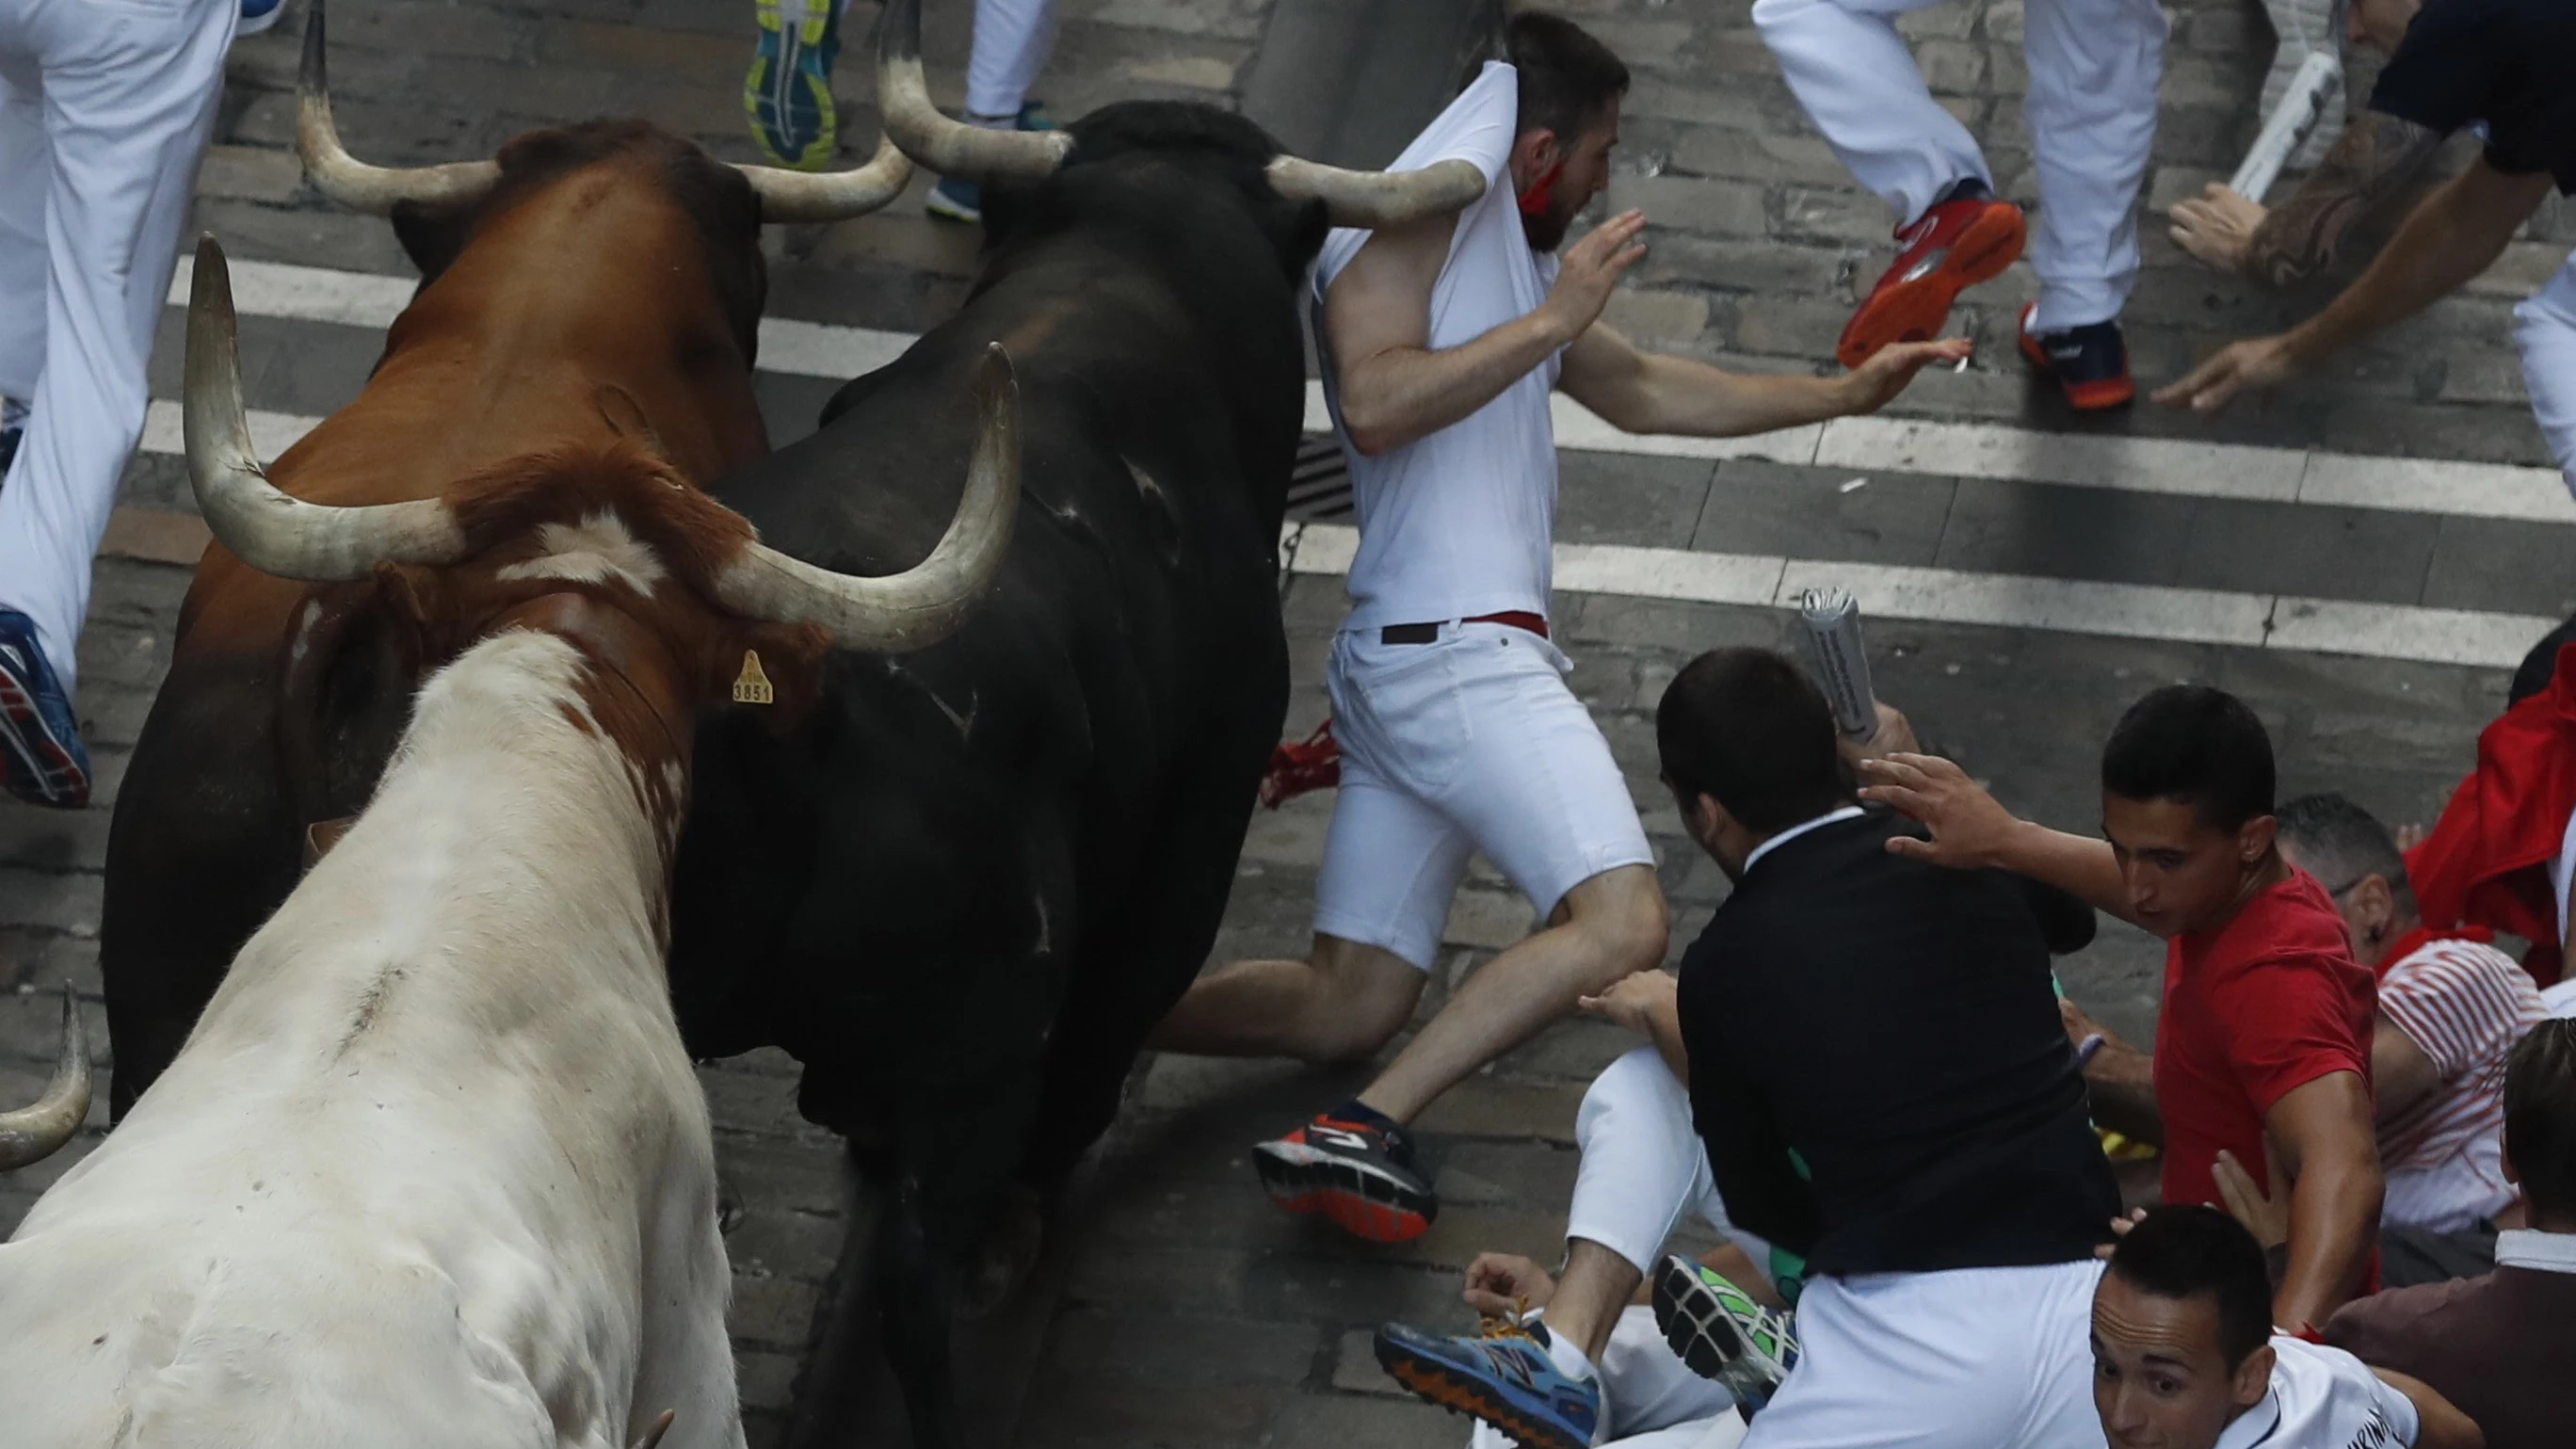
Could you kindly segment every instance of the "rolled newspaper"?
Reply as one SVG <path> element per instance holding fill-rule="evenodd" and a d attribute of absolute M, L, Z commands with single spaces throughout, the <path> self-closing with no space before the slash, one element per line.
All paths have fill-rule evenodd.
<path fill-rule="evenodd" d="M 1843 734 L 1856 739 L 1873 735 L 1877 725 L 1876 707 L 1860 627 L 1856 601 L 1849 591 L 1837 588 L 1804 590 L 1799 597 L 1799 612 L 1816 676 Z"/>
<path fill-rule="evenodd" d="M 2339 59 L 2325 51 L 2311 51 L 2300 65 L 2280 102 L 2267 118 L 2250 151 L 2230 181 L 2230 189 L 2252 201 L 2261 202 L 2294 151 L 2318 125 L 2342 75 Z"/>

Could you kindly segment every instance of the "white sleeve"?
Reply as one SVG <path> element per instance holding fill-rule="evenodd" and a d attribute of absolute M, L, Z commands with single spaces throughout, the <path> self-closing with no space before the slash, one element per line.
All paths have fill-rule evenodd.
<path fill-rule="evenodd" d="M 1463 159 L 1475 164 L 1491 186 L 1505 174 L 1517 129 L 1517 70 L 1508 63 L 1489 60 L 1480 74 L 1384 169 L 1394 172 L 1422 169 L 1442 160 Z M 1356 228 L 1336 228 L 1329 233 L 1315 264 L 1315 292 L 1318 297 L 1372 234 Z"/>
<path fill-rule="evenodd" d="M 2552 865 L 2550 874 L 2557 911 L 2557 920 L 2562 942 L 2567 934 L 2571 880 L 2576 880 L 2576 813 L 2572 813 L 2563 833 L 2560 851 Z"/>
<path fill-rule="evenodd" d="M 2420 1415 L 2410 1398 L 2373 1372 L 2369 1377 L 2379 1405 L 2395 1435 L 2396 1442 L 2410 1448 L 2415 1444 L 2421 1432 Z"/>

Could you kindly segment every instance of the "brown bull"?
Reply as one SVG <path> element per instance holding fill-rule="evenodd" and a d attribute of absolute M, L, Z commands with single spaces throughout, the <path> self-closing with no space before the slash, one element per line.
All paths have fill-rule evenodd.
<path fill-rule="evenodd" d="M 758 240 L 762 221 L 816 221 L 872 211 L 901 191 L 910 167 L 890 146 L 857 171 L 817 176 L 721 164 L 694 145 L 639 122 L 599 122 L 516 137 L 493 160 L 405 170 L 368 167 L 340 147 L 323 70 L 324 9 L 311 9 L 299 98 L 298 148 L 315 186 L 346 205 L 387 214 L 424 279 L 360 397 L 324 421 L 267 471 L 284 496 L 342 511 L 308 520 L 318 537 L 363 533 L 379 558 L 418 563 L 439 541 L 349 523 L 383 505 L 443 498 L 464 482 L 547 457 L 640 443 L 689 484 L 702 484 L 768 451 L 751 375 L 766 278 Z M 207 551 L 183 607 L 173 662 L 120 789 L 110 841 L 100 954 L 116 1064 L 110 1105 L 119 1116 L 172 1058 L 235 951 L 297 879 L 310 827 L 358 813 L 402 727 L 423 662 L 418 641 L 383 608 L 363 569 L 328 583 L 329 567 L 274 578 L 219 543 Z"/>

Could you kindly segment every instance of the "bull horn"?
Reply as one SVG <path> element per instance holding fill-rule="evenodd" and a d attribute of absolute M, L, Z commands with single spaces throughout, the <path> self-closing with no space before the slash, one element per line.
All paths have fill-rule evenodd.
<path fill-rule="evenodd" d="M 1292 201 L 1322 200 L 1334 225 L 1373 230 L 1398 226 L 1465 207 L 1483 196 L 1489 184 L 1475 164 L 1461 159 L 1444 160 L 1414 171 L 1378 172 L 1346 170 L 1282 154 L 1269 163 L 1268 177 L 1274 189 Z"/>
<path fill-rule="evenodd" d="M 342 146 L 333 117 L 325 63 L 325 0 L 311 0 L 297 91 L 297 150 L 307 176 L 324 196 L 349 209 L 382 215 L 404 200 L 427 204 L 476 201 L 496 185 L 500 172 L 494 161 L 452 163 L 415 168 L 382 168 L 358 161 Z"/>
<path fill-rule="evenodd" d="M 912 164 L 890 137 L 883 137 L 872 160 L 853 170 L 818 175 L 758 165 L 737 165 L 760 199 L 762 221 L 772 223 L 839 221 L 877 211 L 901 193 L 911 177 Z"/>
<path fill-rule="evenodd" d="M 435 499 L 353 507 L 321 506 L 292 497 L 271 484 L 251 444 L 238 369 L 237 324 L 224 254 L 211 234 L 200 238 L 195 260 L 186 339 L 183 428 L 190 480 L 201 511 L 214 537 L 251 568 L 275 576 L 312 582 L 365 579 L 380 561 L 434 565 L 452 562 L 465 555 L 465 537 L 444 503 Z"/>
<path fill-rule="evenodd" d="M 912 160 L 941 175 L 979 181 L 1007 176 L 1042 177 L 1054 171 L 1072 147 L 1068 133 L 988 130 L 960 123 L 941 114 L 930 101 L 921 65 L 919 0 L 889 0 L 880 18 L 878 100 L 885 132 Z"/>
<path fill-rule="evenodd" d="M 954 520 L 928 557 L 905 573 L 875 578 L 840 576 L 753 542 L 728 564 L 715 581 L 718 600 L 739 614 L 778 622 L 819 624 L 832 631 L 838 646 L 867 652 L 898 653 L 933 645 L 956 629 L 991 582 L 1007 551 L 1018 513 L 1020 454 L 1018 388 L 1008 353 L 997 343 L 989 345 L 970 382 L 978 421 L 967 481 Z"/>
<path fill-rule="evenodd" d="M 676 1409 L 666 1409 L 643 1431 L 632 1441 L 630 1449 L 656 1449 L 674 1422 L 676 1415 Z"/>
<path fill-rule="evenodd" d="M 0 1114 L 0 1171 L 15 1170 L 42 1160 L 69 1142 L 87 1117 L 92 1095 L 92 1064 L 75 993 L 65 984 L 61 1040 L 54 1072 L 40 1100 L 28 1107 Z"/>

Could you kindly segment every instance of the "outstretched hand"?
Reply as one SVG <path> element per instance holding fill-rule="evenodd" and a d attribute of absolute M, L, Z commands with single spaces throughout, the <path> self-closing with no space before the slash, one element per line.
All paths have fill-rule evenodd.
<path fill-rule="evenodd" d="M 1959 363 L 1973 355 L 1974 343 L 1970 338 L 1957 337 L 1925 342 L 1898 342 L 1883 346 L 1844 378 L 1847 410 L 1854 415 L 1876 412 L 1903 392 L 1923 368 L 1934 363 Z"/>
<path fill-rule="evenodd" d="M 2204 414 L 2216 413 L 2242 391 L 2266 392 L 2304 370 L 2293 357 L 2285 334 L 2237 341 L 2228 345 L 2181 379 L 2151 394 L 2155 402 Z"/>
<path fill-rule="evenodd" d="M 1956 868 L 1982 868 L 1998 864 L 2019 821 L 1953 761 L 1936 756 L 1902 752 L 1860 761 L 1857 768 L 1865 783 L 1858 793 L 1866 801 L 1888 805 L 1928 827 L 1930 840 L 1898 834 L 1887 839 L 1887 848 L 1894 853 Z"/>
<path fill-rule="evenodd" d="M 1563 252 L 1558 277 L 1543 307 L 1554 323 L 1554 331 L 1561 344 L 1569 344 L 1596 323 L 1621 276 L 1647 253 L 1640 236 L 1647 222 L 1643 211 L 1632 209 L 1609 219 Z"/>

